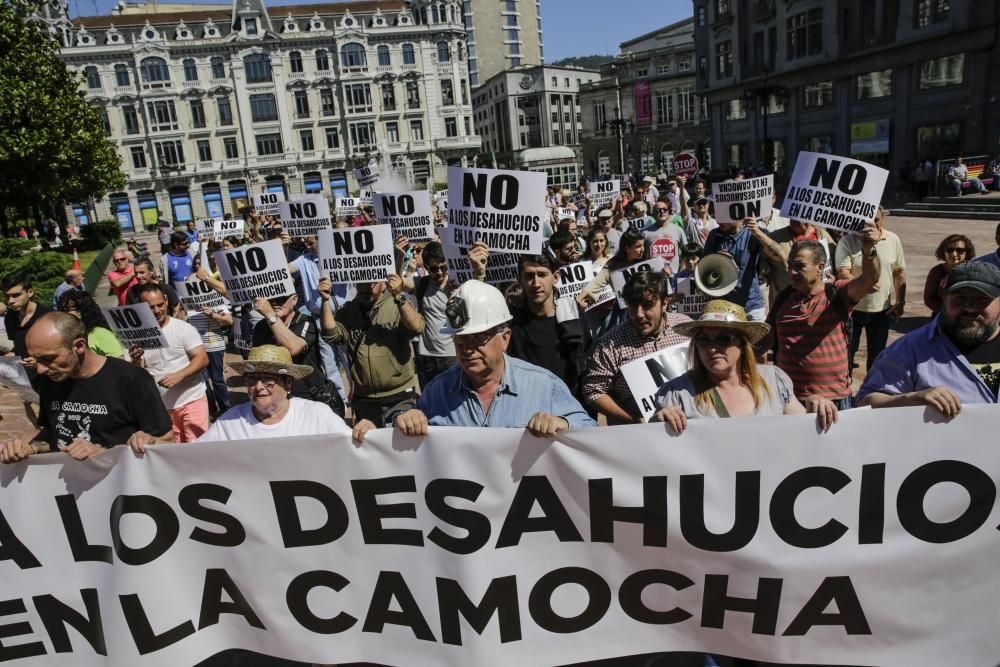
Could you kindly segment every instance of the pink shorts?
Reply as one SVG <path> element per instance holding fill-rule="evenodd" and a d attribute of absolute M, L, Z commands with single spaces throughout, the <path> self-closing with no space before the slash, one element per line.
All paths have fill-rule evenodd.
<path fill-rule="evenodd" d="M 202 396 L 201 398 L 174 409 L 168 410 L 172 423 L 172 429 L 174 433 L 176 442 L 186 443 L 193 442 L 208 430 L 210 424 L 209 415 L 209 408 L 207 396 Z"/>

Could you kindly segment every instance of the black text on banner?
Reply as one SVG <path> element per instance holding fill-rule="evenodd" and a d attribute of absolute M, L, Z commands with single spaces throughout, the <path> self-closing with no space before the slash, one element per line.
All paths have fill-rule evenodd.
<path fill-rule="evenodd" d="M 800 151 L 783 203 L 783 215 L 790 219 L 838 230 L 856 232 L 862 230 L 866 222 L 874 220 L 889 174 L 887 170 L 859 160 L 831 155 Z"/>
<path fill-rule="evenodd" d="M 321 230 L 317 238 L 319 247 L 319 258 L 321 275 L 329 277 L 333 284 L 370 283 L 385 281 L 395 270 L 395 258 L 392 231 L 389 225 L 378 224 L 369 226 Z"/>
<path fill-rule="evenodd" d="M 291 201 L 278 203 L 279 213 L 283 230 L 293 237 L 315 236 L 319 230 L 331 227 L 332 223 L 328 200 L 322 195 L 307 195 L 296 197 Z"/>
<path fill-rule="evenodd" d="M 493 251 L 520 254 L 540 254 L 543 243 L 543 216 L 546 187 L 546 174 L 539 172 L 515 171 L 448 167 L 448 215 L 449 223 L 445 241 L 459 247 L 469 248 L 477 241 L 483 241 Z"/>
<path fill-rule="evenodd" d="M 429 194 L 425 191 L 406 191 L 408 192 L 390 193 L 377 192 L 372 196 L 377 222 L 391 225 L 393 236 L 405 236 L 411 241 L 431 241 L 435 235 Z"/>
<path fill-rule="evenodd" d="M 265 192 L 267 193 L 257 194 L 253 196 L 254 207 L 257 212 L 265 216 L 278 215 L 278 204 L 286 200 L 286 198 L 283 192 Z"/>
<path fill-rule="evenodd" d="M 664 265 L 664 260 L 661 256 L 637 263 L 619 270 L 612 271 L 610 274 L 610 283 L 617 296 L 618 303 L 621 308 L 625 308 L 627 305 L 622 295 L 625 284 L 631 277 L 637 273 L 646 272 L 662 272 Z"/>
<path fill-rule="evenodd" d="M 113 307 L 102 309 L 106 320 L 119 340 L 126 349 L 132 345 L 136 345 L 145 350 L 159 349 L 167 347 L 167 341 L 149 305 L 144 302 L 131 305 Z"/>
<path fill-rule="evenodd" d="M 267 299 L 294 294 L 294 288 L 281 240 L 274 239 L 267 241 L 238 247 L 231 250 L 222 250 L 214 254 L 217 266 L 226 288 L 229 300 L 235 305 L 252 304 L 255 298 L 262 297 Z"/>
<path fill-rule="evenodd" d="M 718 223 L 733 223 L 747 218 L 766 219 L 771 215 L 773 188 L 773 173 L 763 176 L 740 180 L 728 180 L 715 183 L 713 187 L 715 217 Z"/>
<path fill-rule="evenodd" d="M 186 281 L 175 281 L 173 285 L 182 306 L 186 311 L 199 311 L 203 308 L 215 309 L 229 306 L 229 300 L 213 288 L 205 280 L 190 280 Z"/>

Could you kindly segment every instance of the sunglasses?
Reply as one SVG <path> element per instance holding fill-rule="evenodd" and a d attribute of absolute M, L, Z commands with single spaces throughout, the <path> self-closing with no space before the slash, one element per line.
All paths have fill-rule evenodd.
<path fill-rule="evenodd" d="M 273 376 L 267 376 L 251 375 L 249 374 L 244 376 L 245 383 L 249 387 L 256 386 L 259 381 L 267 389 L 272 389 L 278 384 L 279 380 Z"/>
<path fill-rule="evenodd" d="M 967 248 L 963 247 L 947 247 L 944 252 L 947 253 L 955 253 L 964 254 L 967 252 Z"/>
<path fill-rule="evenodd" d="M 440 265 L 430 266 L 425 267 L 428 273 L 435 274 L 444 273 L 447 271 L 447 267 L 444 263 Z"/>
<path fill-rule="evenodd" d="M 733 334 L 723 334 L 718 336 L 712 337 L 701 335 L 694 337 L 694 342 L 697 347 L 704 349 L 712 347 L 727 348 L 736 344 L 740 340 L 740 336 Z"/>
<path fill-rule="evenodd" d="M 464 349 L 481 348 L 488 344 L 494 338 L 502 332 L 495 331 L 476 334 L 459 335 L 452 337 L 456 347 L 460 347 Z"/>

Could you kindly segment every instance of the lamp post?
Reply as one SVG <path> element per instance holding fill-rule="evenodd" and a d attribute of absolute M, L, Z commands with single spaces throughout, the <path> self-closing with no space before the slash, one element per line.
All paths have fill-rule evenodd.
<path fill-rule="evenodd" d="M 775 171 L 774 157 L 772 153 L 772 146 L 769 139 L 768 120 L 768 114 L 771 97 L 783 98 L 787 95 L 787 91 L 784 87 L 779 85 L 769 84 L 768 79 L 769 71 L 764 69 L 764 77 L 761 85 L 746 89 L 743 94 L 744 101 L 748 110 L 752 110 L 755 106 L 762 117 L 763 129 L 763 141 L 764 145 L 763 158 L 766 169 L 771 172 Z"/>

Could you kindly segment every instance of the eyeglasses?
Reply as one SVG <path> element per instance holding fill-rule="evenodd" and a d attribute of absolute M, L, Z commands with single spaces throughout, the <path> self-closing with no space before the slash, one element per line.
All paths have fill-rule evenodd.
<path fill-rule="evenodd" d="M 120 258 L 113 258 L 113 261 L 117 263 L 127 261 L 127 258 L 122 257 Z"/>
<path fill-rule="evenodd" d="M 249 374 L 244 376 L 245 383 L 249 387 L 257 386 L 258 382 L 263 384 L 266 389 L 272 389 L 279 382 L 278 378 L 271 376 L 267 376 L 251 375 Z"/>
<path fill-rule="evenodd" d="M 423 248 L 417 247 L 413 249 L 413 254 L 422 254 L 423 250 Z"/>
<path fill-rule="evenodd" d="M 481 348 L 488 344 L 494 338 L 502 332 L 496 331 L 491 332 L 487 331 L 482 333 L 475 334 L 457 335 L 453 337 L 454 343 L 456 347 L 460 347 L 466 349 Z"/>
<path fill-rule="evenodd" d="M 712 337 L 701 335 L 694 337 L 694 342 L 697 347 L 704 349 L 712 347 L 727 348 L 736 344 L 740 340 L 740 336 L 733 334 L 723 334 L 718 336 Z"/>
<path fill-rule="evenodd" d="M 671 210 L 670 209 L 665 207 L 657 207 L 654 209 L 657 213 L 658 214 L 667 213 Z"/>
<path fill-rule="evenodd" d="M 441 265 L 427 266 L 425 267 L 428 273 L 434 274 L 445 273 L 447 270 L 447 264 L 439 264 Z"/>
<path fill-rule="evenodd" d="M 950 253 L 967 254 L 967 247 L 947 247 L 944 252 L 946 253 Z"/>

